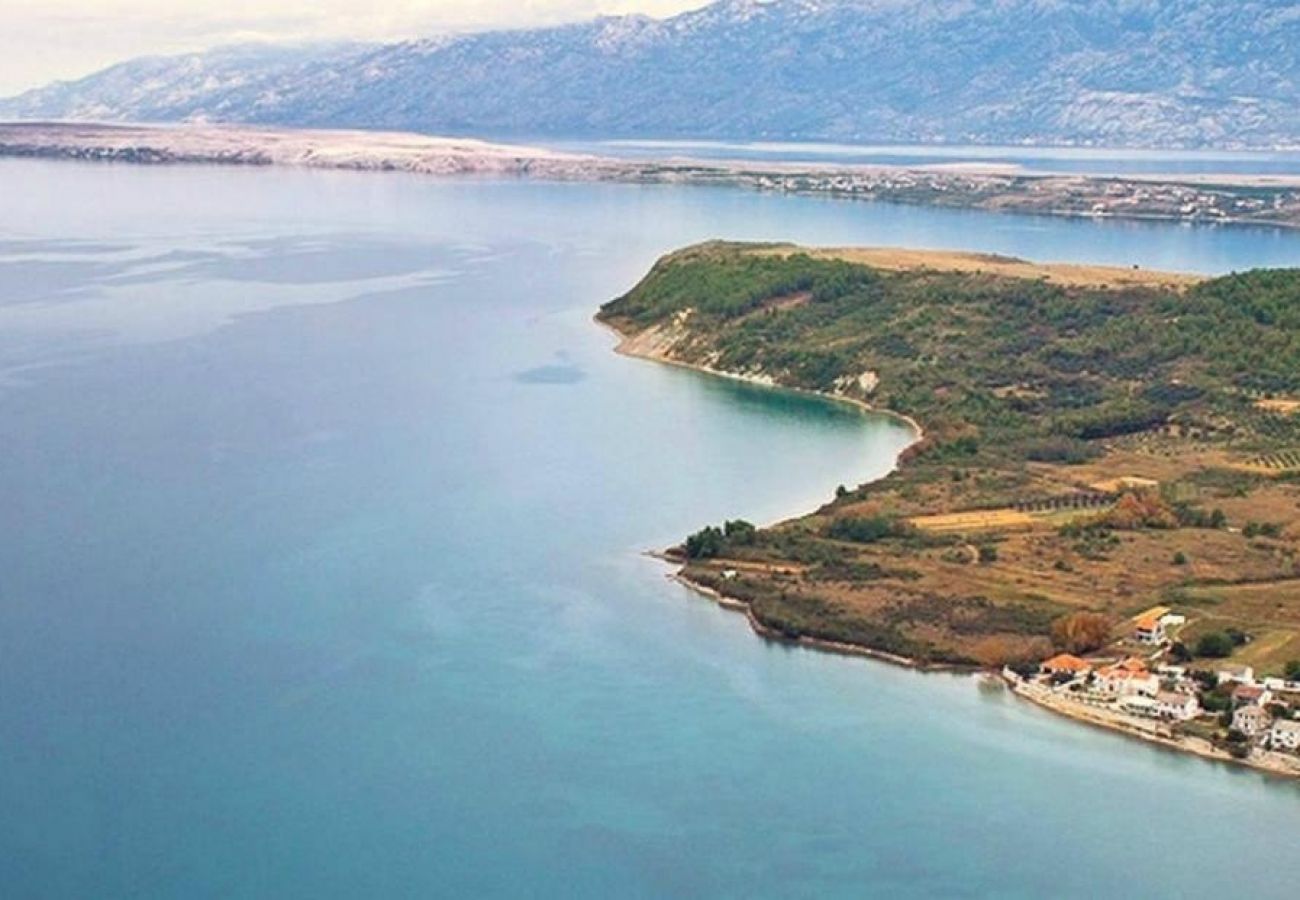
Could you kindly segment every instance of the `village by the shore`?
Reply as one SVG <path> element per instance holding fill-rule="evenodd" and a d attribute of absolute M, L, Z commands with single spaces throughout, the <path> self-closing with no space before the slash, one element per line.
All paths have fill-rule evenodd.
<path fill-rule="evenodd" d="M 1279 677 L 1259 677 L 1251 666 L 1237 664 L 1205 665 L 1205 659 L 1193 663 L 1180 658 L 1178 633 L 1187 623 L 1187 617 L 1172 608 L 1160 606 L 1144 611 L 1128 623 L 1129 635 L 1105 655 L 1087 656 L 1061 653 L 1031 668 L 1003 668 L 1002 675 L 1015 694 L 1042 707 L 1067 717 L 1208 758 L 1241 764 L 1281 775 L 1300 777 L 1300 681 Z"/>

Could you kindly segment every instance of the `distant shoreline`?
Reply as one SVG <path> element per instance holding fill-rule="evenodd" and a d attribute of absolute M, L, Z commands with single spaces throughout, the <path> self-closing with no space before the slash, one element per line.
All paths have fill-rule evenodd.
<path fill-rule="evenodd" d="M 218 125 L 142 125 L 58 122 L 0 122 L 0 157 L 159 165 L 196 164 L 274 166 L 452 176 L 526 177 L 552 181 L 732 186 L 765 192 L 879 201 L 899 204 L 1107 220 L 1155 221 L 1300 229 L 1300 175 L 1203 174 L 1185 175 L 1031 172 L 999 165 L 936 163 L 908 166 L 748 160 L 644 159 L 620 158 L 476 140 L 390 132 L 279 129 Z"/>

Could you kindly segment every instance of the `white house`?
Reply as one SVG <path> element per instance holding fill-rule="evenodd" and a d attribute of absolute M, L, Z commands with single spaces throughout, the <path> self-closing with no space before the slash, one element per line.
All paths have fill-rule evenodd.
<path fill-rule="evenodd" d="M 1103 695 L 1114 698 L 1133 696 L 1155 697 L 1160 688 L 1160 682 L 1158 677 L 1148 672 L 1130 668 L 1124 663 L 1099 669 L 1095 674 L 1094 690 Z"/>
<path fill-rule="evenodd" d="M 1124 711 L 1138 715 L 1149 717 L 1157 717 L 1157 702 L 1152 698 L 1144 695 L 1134 694 L 1121 697 L 1118 704 Z"/>
<path fill-rule="evenodd" d="M 1267 677 L 1262 680 L 1263 685 L 1267 688 L 1275 692 L 1300 693 L 1300 682 L 1287 680 L 1282 678 L 1272 677 Z"/>
<path fill-rule="evenodd" d="M 1273 698 L 1272 692 L 1262 685 L 1246 684 L 1240 684 L 1232 691 L 1232 699 L 1234 706 L 1256 705 L 1261 706 L 1267 705 Z"/>
<path fill-rule="evenodd" d="M 1137 621 L 1134 634 L 1136 639 L 1142 643 L 1155 645 L 1163 643 L 1166 638 L 1165 626 L 1159 616 L 1150 615 L 1142 618 Z"/>
<path fill-rule="evenodd" d="M 1252 667 L 1243 665 L 1229 665 L 1217 670 L 1217 683 L 1221 685 L 1230 682 L 1245 684 L 1250 684 L 1254 682 L 1254 673 Z"/>
<path fill-rule="evenodd" d="M 1232 727 L 1249 737 L 1256 737 L 1267 732 L 1273 720 L 1271 715 L 1263 707 L 1251 705 L 1239 708 L 1234 712 L 1232 720 Z"/>
<path fill-rule="evenodd" d="M 1274 722 L 1269 734 L 1269 744 L 1272 749 L 1295 752 L 1300 751 L 1300 721 L 1278 719 Z"/>
<path fill-rule="evenodd" d="M 1186 721 L 1196 718 L 1200 711 L 1199 702 L 1194 695 L 1186 693 L 1170 691 L 1158 691 L 1155 697 L 1155 714 L 1161 718 L 1179 721 Z"/>

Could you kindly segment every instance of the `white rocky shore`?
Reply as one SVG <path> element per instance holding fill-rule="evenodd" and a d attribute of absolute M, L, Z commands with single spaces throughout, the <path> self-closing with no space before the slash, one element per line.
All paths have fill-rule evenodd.
<path fill-rule="evenodd" d="M 332 130 L 283 130 L 211 125 L 149 126 L 68 123 L 0 123 L 0 155 L 25 156 L 147 163 L 218 163 L 405 172 L 439 175 L 474 174 L 534 175 L 580 179 L 608 177 L 607 166 L 598 158 L 521 146 L 495 144 L 472 139 L 448 138 L 403 133 Z"/>
<path fill-rule="evenodd" d="M 605 181 L 731 185 L 757 190 L 914 204 L 1079 217 L 1142 219 L 1300 227 L 1300 176 L 1117 176 L 1029 173 L 1007 166 L 881 166 L 676 159 L 647 160 L 619 159 L 469 139 L 370 131 L 269 129 L 241 126 L 191 124 L 159 126 L 61 122 L 0 123 L 0 156 L 159 164 L 167 163 L 274 165 L 439 175 L 525 176 L 561 181 Z"/>

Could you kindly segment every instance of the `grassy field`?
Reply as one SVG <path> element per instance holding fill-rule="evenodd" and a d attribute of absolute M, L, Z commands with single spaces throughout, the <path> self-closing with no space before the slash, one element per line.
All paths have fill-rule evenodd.
<path fill-rule="evenodd" d="M 778 633 L 859 644 L 923 661 L 991 665 L 1039 658 L 1061 647 L 1061 623 L 1082 612 L 1106 616 L 1117 642 L 1132 632 L 1128 617 L 1161 603 L 1190 617 L 1179 638 L 1191 649 L 1203 634 L 1230 630 L 1239 637 L 1234 656 L 1271 672 L 1300 657 L 1300 421 L 1283 398 L 1300 395 L 1300 272 L 1257 272 L 1210 280 L 1130 269 L 1042 265 L 983 255 L 886 250 L 803 250 L 783 245 L 707 244 L 665 257 L 633 291 L 603 307 L 600 318 L 624 334 L 626 352 L 833 394 L 904 413 L 923 424 L 926 435 L 888 480 L 842 492 L 818 512 L 768 529 L 706 529 L 681 547 L 685 575 L 748 603 L 756 619 Z"/>

